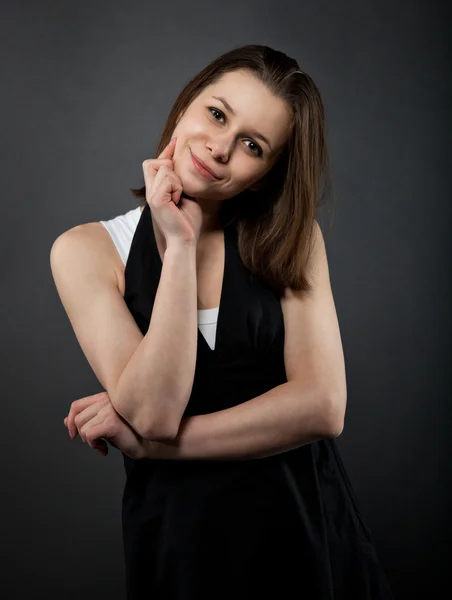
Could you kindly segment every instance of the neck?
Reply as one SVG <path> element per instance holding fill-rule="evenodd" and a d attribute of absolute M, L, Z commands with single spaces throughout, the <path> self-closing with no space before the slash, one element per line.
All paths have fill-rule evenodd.
<path fill-rule="evenodd" d="M 200 237 L 209 236 L 209 234 L 216 233 L 221 229 L 219 215 L 220 203 L 202 198 L 196 199 L 202 211 L 202 223 Z"/>

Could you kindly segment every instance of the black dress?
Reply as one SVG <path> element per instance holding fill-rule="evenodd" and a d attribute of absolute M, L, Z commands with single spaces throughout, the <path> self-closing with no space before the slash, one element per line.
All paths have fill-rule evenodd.
<path fill-rule="evenodd" d="M 312 600 L 343 600 L 390 599 L 392 595 L 376 556 L 370 533 L 364 524 L 334 441 L 328 439 L 264 459 L 218 461 L 206 460 L 133 460 L 123 454 L 126 473 L 122 510 L 127 596 L 128 600 L 249 600 L 298 598 Z M 195 380 L 185 416 L 209 413 L 237 405 L 287 381 L 283 357 L 284 327 L 280 299 L 242 264 L 238 253 L 236 228 L 232 223 L 225 228 L 225 266 L 214 351 L 199 331 Z M 154 236 L 150 211 L 147 205 L 141 215 L 132 243 L 125 271 L 125 302 L 143 334 L 147 333 L 162 266 Z"/>

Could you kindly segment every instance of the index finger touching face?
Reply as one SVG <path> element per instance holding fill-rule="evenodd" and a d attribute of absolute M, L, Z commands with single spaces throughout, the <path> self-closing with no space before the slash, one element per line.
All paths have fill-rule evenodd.
<path fill-rule="evenodd" d="M 174 152 L 176 144 L 176 137 L 173 137 L 168 144 L 163 150 L 159 156 L 158 158 L 161 159 L 169 159 L 173 157 Z"/>

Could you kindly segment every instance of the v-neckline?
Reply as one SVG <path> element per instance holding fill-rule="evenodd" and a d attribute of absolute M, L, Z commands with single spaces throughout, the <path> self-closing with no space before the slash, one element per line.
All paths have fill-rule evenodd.
<path fill-rule="evenodd" d="M 229 225 L 226 225 L 223 230 L 224 258 L 222 283 L 221 285 L 220 300 L 218 308 L 216 328 L 215 333 L 214 346 L 213 350 L 210 346 L 198 326 L 198 342 L 200 338 L 206 349 L 212 354 L 217 353 L 220 342 L 221 342 L 220 327 L 223 323 L 223 314 L 225 307 L 224 297 L 225 299 L 226 279 L 228 274 L 229 242 L 228 229 Z M 152 216 L 149 206 L 148 207 L 152 230 L 153 247 L 160 265 L 160 274 L 163 264 L 158 247 Z"/>

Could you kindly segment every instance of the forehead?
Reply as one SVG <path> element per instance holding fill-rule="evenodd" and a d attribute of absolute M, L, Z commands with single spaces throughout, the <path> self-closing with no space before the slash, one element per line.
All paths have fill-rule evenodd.
<path fill-rule="evenodd" d="M 256 78 L 251 72 L 244 70 L 238 70 L 225 74 L 216 82 L 204 89 L 200 96 L 203 101 L 214 96 L 224 98 L 234 111 L 235 115 L 225 112 L 222 103 L 217 100 L 212 101 L 226 113 L 228 119 L 232 119 L 241 129 L 253 129 L 267 137 L 275 150 L 284 144 L 291 124 L 291 112 L 285 101 L 273 94 L 266 85 Z"/>

